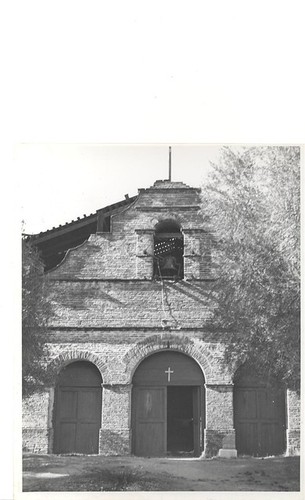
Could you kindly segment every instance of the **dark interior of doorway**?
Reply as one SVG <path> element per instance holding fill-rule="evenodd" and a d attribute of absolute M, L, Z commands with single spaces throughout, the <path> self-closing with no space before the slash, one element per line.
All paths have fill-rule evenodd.
<path fill-rule="evenodd" d="M 193 400 L 193 387 L 189 386 L 173 386 L 171 387 L 167 387 L 167 454 L 171 456 L 177 456 L 192 455 L 194 452 L 194 431 Z"/>

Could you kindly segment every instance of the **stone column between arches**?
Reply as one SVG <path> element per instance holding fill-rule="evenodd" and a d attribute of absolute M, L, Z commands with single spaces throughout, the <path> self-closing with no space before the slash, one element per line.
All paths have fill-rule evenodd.
<path fill-rule="evenodd" d="M 288 389 L 287 392 L 287 428 L 286 432 L 287 448 L 287 455 L 300 455 L 300 436 L 301 408 L 299 395 L 295 392 Z"/>
<path fill-rule="evenodd" d="M 130 412 L 131 404 L 131 394 L 132 384 L 116 383 L 110 384 L 104 383 L 103 389 L 102 421 L 99 438 L 99 453 L 102 455 L 129 455 L 131 448 L 130 444 L 131 422 Z"/>
<path fill-rule="evenodd" d="M 233 384 L 206 384 L 206 424 L 204 434 L 204 456 L 208 457 L 218 455 L 224 458 L 233 458 L 237 456 L 237 452 L 235 442 L 235 432 L 233 420 Z"/>

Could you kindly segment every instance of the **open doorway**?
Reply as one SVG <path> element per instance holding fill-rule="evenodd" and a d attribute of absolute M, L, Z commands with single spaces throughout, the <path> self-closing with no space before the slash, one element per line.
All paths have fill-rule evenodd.
<path fill-rule="evenodd" d="M 173 386 L 167 388 L 167 453 L 171 455 L 189 453 L 194 453 L 194 438 L 193 393 L 193 388 L 188 386 Z"/>

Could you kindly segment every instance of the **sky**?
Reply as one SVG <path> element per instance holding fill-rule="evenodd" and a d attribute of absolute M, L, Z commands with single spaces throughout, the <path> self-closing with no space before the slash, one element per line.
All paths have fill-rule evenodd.
<path fill-rule="evenodd" d="M 30 234 L 38 233 L 92 213 L 105 206 L 123 200 L 126 194 L 133 196 L 137 194 L 139 188 L 149 188 L 156 180 L 169 178 L 169 148 L 168 144 L 156 145 L 113 145 L 91 144 L 49 144 L 19 144 L 15 146 L 14 155 L 15 168 L 18 173 L 18 199 L 20 218 L 23 222 L 23 232 Z M 182 145 L 172 145 L 172 181 L 181 181 L 193 187 L 201 187 L 210 169 L 210 162 L 216 162 L 220 151 L 220 145 Z"/>

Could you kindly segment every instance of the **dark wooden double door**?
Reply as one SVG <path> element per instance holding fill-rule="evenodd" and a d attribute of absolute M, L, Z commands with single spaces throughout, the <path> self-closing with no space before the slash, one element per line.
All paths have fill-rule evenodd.
<path fill-rule="evenodd" d="M 141 364 L 135 374 L 133 382 L 132 409 L 132 418 L 133 454 L 140 456 L 153 456 L 180 455 L 186 454 L 197 456 L 201 453 L 202 431 L 203 376 L 199 366 L 190 358 L 181 353 L 165 351 L 151 356 Z M 167 373 L 170 368 L 171 374 Z"/>
<path fill-rule="evenodd" d="M 286 447 L 285 404 L 284 392 L 276 388 L 262 387 L 236 387 L 234 394 L 234 416 L 236 435 L 236 447 L 239 454 L 258 456 L 278 455 L 283 453 Z"/>
<path fill-rule="evenodd" d="M 102 400 L 101 377 L 97 369 L 93 364 L 86 362 L 76 362 L 69 365 L 61 372 L 56 389 L 55 408 L 55 420 L 54 453 L 70 453 L 97 454 L 99 446 L 99 432 L 101 421 L 101 408 Z"/>

